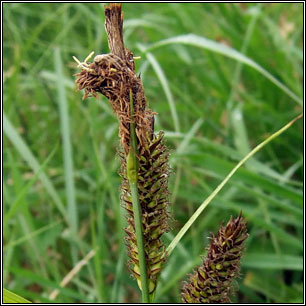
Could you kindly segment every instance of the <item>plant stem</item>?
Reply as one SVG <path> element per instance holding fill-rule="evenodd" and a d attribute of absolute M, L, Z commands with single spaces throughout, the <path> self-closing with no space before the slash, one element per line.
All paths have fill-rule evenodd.
<path fill-rule="evenodd" d="M 133 208 L 134 219 L 137 245 L 139 261 L 140 275 L 142 298 L 142 303 L 150 303 L 146 261 L 144 246 L 143 232 L 142 225 L 142 216 L 140 204 L 139 200 L 138 187 L 138 166 L 137 151 L 137 142 L 135 128 L 135 123 L 131 121 L 130 126 L 130 133 L 131 137 L 130 142 L 130 148 L 129 153 L 127 157 L 127 175 L 129 182 L 131 192 Z M 131 119 L 133 116 L 133 99 L 132 90 L 130 90 L 130 109 Z"/>

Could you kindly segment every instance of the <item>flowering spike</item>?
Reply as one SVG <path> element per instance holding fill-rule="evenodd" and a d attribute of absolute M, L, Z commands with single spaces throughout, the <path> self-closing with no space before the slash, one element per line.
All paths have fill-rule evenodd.
<path fill-rule="evenodd" d="M 150 293 L 153 293 L 156 287 L 157 277 L 166 258 L 165 249 L 160 237 L 168 230 L 168 222 L 169 216 L 167 210 L 169 204 L 168 199 L 169 192 L 168 189 L 168 180 L 169 172 L 168 159 L 169 155 L 163 142 L 163 132 L 153 136 L 153 140 L 148 140 L 148 146 L 139 148 L 139 152 L 138 189 L 140 202 L 142 213 L 142 221 L 145 246 L 144 245 L 147 267 L 147 273 L 149 280 L 149 285 Z M 127 174 L 126 160 L 124 154 L 121 154 L 121 169 L 120 174 L 123 178 L 122 189 L 122 198 L 124 206 L 128 213 L 128 225 L 125 230 L 127 234 L 126 239 L 129 251 L 131 271 L 139 283 L 139 265 L 132 203 L 131 196 Z"/>
<path fill-rule="evenodd" d="M 194 272 L 189 276 L 189 281 L 185 283 L 182 289 L 182 301 L 185 303 L 229 303 L 233 280 L 235 277 L 239 276 L 240 270 L 240 262 L 245 240 L 248 236 L 247 232 L 246 223 L 243 219 L 240 212 L 237 218 L 233 220 L 231 218 L 225 227 L 221 226 L 216 236 L 212 235 L 210 244 L 207 250 L 207 255 L 202 265 L 196 268 Z"/>
<path fill-rule="evenodd" d="M 123 150 L 119 153 L 121 158 L 121 168 L 120 173 L 123 180 L 122 187 L 122 202 L 127 211 L 128 225 L 125 229 L 130 261 L 130 270 L 137 280 L 138 284 L 141 290 L 141 270 L 144 270 L 142 251 L 138 252 L 135 222 L 134 217 L 137 219 L 138 210 L 134 212 L 130 182 L 133 181 L 137 186 L 140 207 L 145 259 L 148 282 L 148 288 L 151 300 L 156 287 L 157 279 L 163 262 L 166 258 L 165 249 L 160 237 L 168 230 L 168 222 L 169 216 L 167 211 L 169 194 L 168 185 L 169 168 L 168 164 L 169 154 L 163 142 L 163 133 L 154 134 L 154 117 L 155 113 L 148 108 L 141 79 L 135 72 L 134 58 L 132 52 L 124 47 L 122 35 L 122 24 L 121 5 L 113 4 L 105 8 L 106 20 L 105 24 L 111 53 L 94 56 L 93 63 L 87 63 L 89 57 L 82 63 L 75 58 L 81 70 L 77 75 L 76 83 L 79 90 L 85 90 L 84 98 L 91 96 L 95 96 L 99 93 L 108 98 L 112 108 L 119 120 L 119 134 L 121 145 Z M 137 149 L 131 152 L 134 146 L 131 128 L 136 134 Z M 136 155 L 138 160 L 137 167 L 133 163 L 131 155 Z M 138 173 L 131 175 L 130 169 L 138 169 Z M 134 188 L 131 189 L 135 195 Z M 139 221 L 136 226 L 138 228 Z"/>

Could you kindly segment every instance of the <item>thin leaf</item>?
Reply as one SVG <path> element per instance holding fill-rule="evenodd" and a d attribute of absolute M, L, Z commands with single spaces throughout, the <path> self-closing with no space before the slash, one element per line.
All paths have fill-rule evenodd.
<path fill-rule="evenodd" d="M 185 150 L 188 146 L 190 142 L 190 141 L 195 135 L 203 123 L 204 122 L 202 118 L 199 118 L 193 125 L 188 132 L 189 133 L 186 133 L 184 138 L 178 147 L 176 151 L 177 154 L 180 154 L 185 151 Z"/>
<path fill-rule="evenodd" d="M 292 270 L 303 271 L 303 258 L 299 256 L 295 256 L 282 254 L 276 254 L 254 253 L 248 253 L 243 260 L 243 266 L 248 268 L 267 269 Z"/>
<path fill-rule="evenodd" d="M 13 303 L 11 304 L 20 303 L 31 303 L 31 302 L 16 294 L 8 290 L 3 288 L 3 303 Z"/>
<path fill-rule="evenodd" d="M 29 148 L 10 121 L 6 116 L 6 115 L 3 111 L 3 126 L 4 132 L 9 139 L 15 147 L 21 156 L 28 164 L 34 172 L 38 172 L 41 167 L 39 163 Z M 54 203 L 65 219 L 67 219 L 67 215 L 63 204 L 57 192 L 52 183 L 46 174 L 42 170 L 38 176 L 41 181 L 54 202 Z"/>
<path fill-rule="evenodd" d="M 4 215 L 3 224 L 4 229 L 12 216 L 16 213 L 19 206 L 21 204 L 24 197 L 33 184 L 35 183 L 39 176 L 41 172 L 46 166 L 53 156 L 56 151 L 58 147 L 58 145 L 56 145 L 56 146 L 46 159 L 39 168 L 38 170 L 31 179 L 26 185 L 19 193 L 16 199 L 12 205 L 11 204 L 9 211 Z"/>
<path fill-rule="evenodd" d="M 282 128 L 273 134 L 264 141 L 258 145 L 238 163 L 232 170 L 218 186 L 213 192 L 200 206 L 196 211 L 190 218 L 179 232 L 175 237 L 170 244 L 167 249 L 167 254 L 170 255 L 176 246 L 185 234 L 187 231 L 200 215 L 208 205 L 215 197 L 229 180 L 242 165 L 250 158 L 272 140 L 277 137 L 285 131 L 297 120 L 301 118 L 304 114 L 301 114 L 295 118 L 287 124 Z"/>
<path fill-rule="evenodd" d="M 4 250 L 6 250 L 22 243 L 27 241 L 32 238 L 43 233 L 56 226 L 62 223 L 62 220 L 60 220 L 42 227 L 16 240 L 15 240 L 4 246 Z"/>
<path fill-rule="evenodd" d="M 85 296 L 81 293 L 75 290 L 64 288 L 57 284 L 56 281 L 51 280 L 41 276 L 30 270 L 26 269 L 19 268 L 13 267 L 7 267 L 7 269 L 15 275 L 22 278 L 23 279 L 30 280 L 39 284 L 43 287 L 53 289 L 58 289 L 60 293 L 64 296 L 70 297 L 74 299 L 76 299 L 87 300 L 86 296 Z"/>
<path fill-rule="evenodd" d="M 65 174 L 65 180 L 66 194 L 68 210 L 68 219 L 69 219 L 71 228 L 73 233 L 76 234 L 78 227 L 78 219 L 76 203 L 75 187 L 74 183 L 73 164 L 73 156 L 71 147 L 70 134 L 69 120 L 68 105 L 65 91 L 63 71 L 62 66 L 62 62 L 59 48 L 56 48 L 55 51 L 55 58 L 54 58 L 56 70 L 57 80 L 57 85 L 58 101 L 60 117 L 62 140 L 63 138 L 63 155 Z"/>
<path fill-rule="evenodd" d="M 278 87 L 290 97 L 299 104 L 302 105 L 303 103 L 302 99 L 300 98 L 287 87 L 282 83 L 278 80 L 270 73 L 265 69 L 254 61 L 243 54 L 232 48 L 212 40 L 199 36 L 192 34 L 188 34 L 186 35 L 182 35 L 163 40 L 151 45 L 142 51 L 146 53 L 160 47 L 165 46 L 171 44 L 183 44 L 190 45 L 206 49 L 218 53 L 236 60 L 253 68 L 263 75 Z"/>
<path fill-rule="evenodd" d="M 178 132 L 180 131 L 180 127 L 179 120 L 177 112 L 172 93 L 171 92 L 167 79 L 160 65 L 152 53 L 146 52 L 146 56 L 148 60 L 152 66 L 161 84 L 167 98 L 171 113 L 175 128 L 175 131 Z M 140 51 L 144 51 L 145 49 L 142 45 L 138 44 Z"/>

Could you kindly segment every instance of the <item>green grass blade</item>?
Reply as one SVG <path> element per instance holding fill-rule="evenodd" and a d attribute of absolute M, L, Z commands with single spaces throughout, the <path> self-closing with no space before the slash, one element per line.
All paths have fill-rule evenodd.
<path fill-rule="evenodd" d="M 151 45 L 142 51 L 146 53 L 160 47 L 172 44 L 183 44 L 190 45 L 202 48 L 218 53 L 236 60 L 253 68 L 263 75 L 278 87 L 290 97 L 299 104 L 302 105 L 303 103 L 302 99 L 295 94 L 291 90 L 278 80 L 274 76 L 261 66 L 251 59 L 243 54 L 232 48 L 224 45 L 215 41 L 197 35 L 191 34 L 182 35 L 163 40 Z"/>
<path fill-rule="evenodd" d="M 252 165 L 252 171 L 259 174 L 263 174 L 263 175 L 276 180 L 282 183 L 286 183 L 291 184 L 295 182 L 288 178 L 296 171 L 303 161 L 299 160 L 293 167 L 288 173 L 281 174 L 273 169 L 273 168 L 256 159 L 253 158 L 247 162 Z M 241 153 L 234 149 L 226 145 L 217 143 L 207 138 L 203 137 L 191 137 L 191 140 L 193 143 L 205 145 L 206 148 L 213 149 L 217 152 L 230 159 L 235 161 L 239 161 L 245 155 L 241 155 Z M 169 139 L 182 139 L 183 142 L 187 134 L 183 133 L 180 133 L 169 131 L 165 131 L 165 137 Z M 218 161 L 224 161 L 224 159 L 218 159 Z M 207 166 L 209 166 L 211 162 L 207 162 Z"/>
<path fill-rule="evenodd" d="M 302 192 L 298 189 L 292 188 L 291 186 L 281 185 L 273 180 L 262 175 L 250 171 L 247 169 L 243 168 L 238 171 L 237 176 L 232 179 L 233 182 L 241 184 L 242 182 L 245 184 L 256 184 L 264 190 L 278 194 L 280 196 L 291 200 L 299 206 L 297 207 L 302 207 L 303 201 L 302 202 L 303 196 Z M 225 160 L 208 153 L 198 154 L 196 152 L 188 155 L 194 160 L 197 159 L 197 164 L 202 166 L 205 170 L 198 168 L 194 171 L 201 172 L 208 172 L 212 176 L 221 178 L 225 176 L 233 167 L 234 163 Z M 249 160 L 248 162 L 252 162 L 253 165 L 253 160 Z"/>
<path fill-rule="evenodd" d="M 178 116 L 173 96 L 170 89 L 167 79 L 160 65 L 152 53 L 146 52 L 146 56 L 148 60 L 152 66 L 161 84 L 167 98 L 171 113 L 174 124 L 175 130 L 177 132 L 181 131 L 180 130 L 180 125 Z M 144 51 L 146 49 L 141 45 L 139 44 L 138 46 L 140 50 L 140 51 Z"/>
<path fill-rule="evenodd" d="M 66 197 L 67 198 L 68 216 L 72 232 L 76 234 L 78 227 L 78 217 L 77 212 L 75 190 L 73 168 L 73 158 L 71 146 L 70 135 L 69 120 L 68 105 L 65 91 L 63 71 L 62 66 L 62 62 L 59 48 L 55 48 L 55 55 L 54 59 L 55 63 L 57 79 L 57 85 L 58 101 L 60 117 L 61 127 L 61 131 L 63 142 L 63 155 L 65 175 Z"/>
<path fill-rule="evenodd" d="M 122 282 L 121 277 L 124 264 L 125 256 L 125 251 L 123 250 L 121 250 L 117 264 L 115 274 L 115 279 L 113 287 L 112 287 L 110 303 L 116 303 L 114 302 L 121 303 L 119 302 L 117 297 L 119 296 L 120 286 L 120 282 Z"/>
<path fill-rule="evenodd" d="M 99 245 L 97 242 L 97 231 L 95 221 L 95 217 L 93 205 L 91 205 L 90 208 L 90 215 L 91 231 L 91 235 L 92 243 L 93 247 L 96 251 L 94 258 L 94 262 L 96 278 L 95 282 L 96 290 L 98 298 L 98 303 L 102 303 L 107 300 L 105 297 L 105 288 L 103 274 L 103 270 L 104 266 L 102 262 L 103 262 L 103 255 L 102 255 L 104 246 L 101 241 Z M 104 221 L 102 218 L 102 220 L 98 218 L 98 220 L 100 220 L 102 226 L 104 225 Z M 102 201 L 103 211 L 104 213 L 104 208 L 105 206 L 103 202 Z"/>
<path fill-rule="evenodd" d="M 275 254 L 255 253 L 250 253 L 243 259 L 242 266 L 249 268 L 265 269 L 284 270 L 290 270 L 303 271 L 303 258 L 299 256 L 295 256 L 283 254 Z"/>
<path fill-rule="evenodd" d="M 20 204 L 21 204 L 24 197 L 33 184 L 35 183 L 39 176 L 41 172 L 52 158 L 58 147 L 58 144 L 54 149 L 49 155 L 39 168 L 38 170 L 31 179 L 26 185 L 20 192 L 8 211 L 4 216 L 3 221 L 3 227 L 5 228 L 8 222 L 12 216 L 16 213 L 18 209 Z"/>
<path fill-rule="evenodd" d="M 177 155 L 182 154 L 189 145 L 190 142 L 192 138 L 198 131 L 203 123 L 204 122 L 202 118 L 199 118 L 193 125 L 188 133 L 186 133 L 185 137 L 177 148 L 174 156 L 172 156 L 171 163 L 175 162 L 175 155 Z M 173 190 L 172 195 L 170 202 L 174 204 L 177 194 L 181 179 L 181 167 L 178 167 L 176 172 L 178 172 L 176 176 Z"/>
<path fill-rule="evenodd" d="M 250 158 L 272 140 L 277 137 L 285 131 L 297 120 L 301 118 L 304 114 L 301 114 L 295 118 L 287 124 L 258 145 L 238 163 L 232 170 L 218 186 L 210 195 L 200 206 L 196 211 L 190 218 L 179 232 L 175 237 L 170 244 L 167 249 L 167 254 L 171 254 L 173 250 L 185 234 L 187 231 L 200 215 L 208 205 L 215 197 L 229 180 L 242 165 Z"/>
<path fill-rule="evenodd" d="M 18 239 L 11 242 L 4 246 L 4 250 L 6 250 L 20 244 L 25 242 L 34 237 L 41 234 L 58 225 L 62 223 L 62 220 L 60 220 L 42 227 L 37 230 L 26 235 Z"/>
<path fill-rule="evenodd" d="M 44 290 L 47 290 L 47 288 L 52 289 L 58 289 L 58 290 L 63 296 L 70 297 L 76 299 L 81 299 L 86 301 L 87 299 L 85 295 L 80 292 L 74 289 L 75 290 L 61 287 L 56 281 L 48 279 L 30 270 L 21 268 L 13 267 L 7 267 L 8 270 L 13 274 L 21 278 L 29 281 L 30 280 L 39 284 L 40 284 L 40 286 L 44 287 Z"/>
<path fill-rule="evenodd" d="M 16 294 L 8 290 L 3 288 L 3 303 L 13 303 L 11 304 L 20 303 L 31 303 L 31 302 Z"/>
<path fill-rule="evenodd" d="M 10 121 L 7 117 L 5 113 L 3 113 L 3 128 L 6 135 L 10 140 L 17 150 L 21 156 L 28 164 L 34 172 L 38 172 L 41 167 L 39 163 L 29 148 Z M 50 180 L 46 174 L 42 170 L 41 173 L 38 175 L 43 184 L 53 201 L 57 208 L 61 213 L 66 220 L 67 218 L 66 212 L 62 202 L 55 188 Z"/>
<path fill-rule="evenodd" d="M 188 146 L 191 140 L 195 135 L 197 133 L 204 121 L 202 118 L 199 118 L 193 125 L 190 129 L 186 134 L 184 138 L 176 150 L 176 154 L 180 154 L 183 153 Z"/>

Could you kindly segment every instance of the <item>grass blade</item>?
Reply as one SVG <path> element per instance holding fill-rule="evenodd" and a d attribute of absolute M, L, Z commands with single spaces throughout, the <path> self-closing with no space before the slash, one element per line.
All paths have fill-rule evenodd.
<path fill-rule="evenodd" d="M 51 152 L 47 158 L 39 168 L 38 170 L 31 179 L 26 185 L 19 193 L 16 199 L 10 207 L 9 211 L 4 215 L 3 222 L 3 227 L 5 228 L 10 218 L 16 213 L 20 203 L 22 203 L 22 201 L 24 197 L 33 184 L 35 183 L 41 172 L 46 166 L 53 156 L 56 151 L 58 147 L 57 145 L 52 152 Z"/>
<path fill-rule="evenodd" d="M 172 44 L 183 44 L 190 45 L 202 48 L 218 53 L 236 60 L 253 68 L 263 75 L 278 87 L 296 102 L 301 105 L 303 104 L 302 98 L 300 98 L 287 87 L 282 83 L 278 80 L 270 73 L 265 69 L 254 61 L 243 54 L 232 48 L 204 37 L 199 36 L 192 34 L 188 34 L 186 35 L 182 35 L 163 40 L 151 45 L 142 51 L 146 53 L 160 47 Z"/>
<path fill-rule="evenodd" d="M 285 270 L 292 270 L 303 271 L 303 258 L 299 256 L 295 256 L 282 254 L 273 254 L 255 253 L 251 253 L 246 255 L 245 259 L 243 261 L 243 267 L 262 269 Z"/>
<path fill-rule="evenodd" d="M 275 193 L 279 196 L 284 198 L 289 199 L 296 203 L 298 207 L 302 207 L 303 203 L 303 196 L 302 192 L 298 189 L 283 185 L 280 184 L 274 180 L 266 177 L 262 175 L 263 173 L 258 174 L 250 171 L 250 170 L 243 168 L 238 171 L 237 175 L 232 180 L 233 183 L 238 183 L 240 186 L 242 181 L 245 184 L 252 184 L 258 186 L 263 190 Z M 199 154 L 196 152 L 188 155 L 194 160 L 197 160 L 197 166 L 202 166 L 203 169 L 200 168 L 194 169 L 198 172 L 203 173 L 208 172 L 212 176 L 221 178 L 225 176 L 233 167 L 234 163 L 228 161 L 217 157 L 214 155 L 207 153 Z M 253 162 L 253 159 L 248 161 L 249 162 Z"/>
<path fill-rule="evenodd" d="M 31 303 L 31 302 L 16 294 L 8 290 L 3 288 L 3 303 L 13 303 L 11 304 L 20 303 Z"/>
<path fill-rule="evenodd" d="M 58 289 L 60 293 L 64 296 L 73 298 L 74 299 L 78 299 L 86 301 L 87 300 L 86 296 L 79 292 L 79 291 L 62 287 L 58 285 L 56 281 L 48 279 L 30 270 L 11 266 L 12 267 L 8 267 L 8 269 L 11 273 L 17 277 L 41 284 L 39 285 L 43 287 L 46 292 L 48 287 L 48 289 Z"/>
<path fill-rule="evenodd" d="M 15 147 L 21 156 L 28 164 L 34 172 L 38 172 L 41 166 L 27 145 L 22 138 L 18 133 L 15 128 L 7 117 L 5 113 L 3 113 L 3 126 L 4 132 L 9 139 Z M 57 192 L 52 183 L 46 174 L 42 170 L 38 175 L 39 178 L 49 194 L 57 208 L 61 213 L 67 221 L 67 217 L 66 212 L 63 204 Z"/>
<path fill-rule="evenodd" d="M 78 217 L 77 212 L 75 190 L 73 168 L 73 160 L 71 147 L 70 134 L 69 122 L 68 105 L 65 92 L 64 78 L 63 73 L 62 66 L 62 62 L 59 48 L 56 48 L 55 51 L 55 58 L 54 58 L 56 70 L 57 80 L 57 85 L 58 101 L 60 117 L 61 127 L 61 131 L 63 143 L 63 155 L 65 175 L 66 196 L 67 200 L 68 212 L 68 216 L 72 232 L 76 234 L 78 227 Z"/>
<path fill-rule="evenodd" d="M 172 93 L 171 92 L 167 79 L 161 67 L 155 57 L 151 53 L 147 52 L 146 51 L 146 56 L 148 60 L 152 66 L 161 84 L 167 98 L 171 113 L 172 117 L 174 123 L 175 131 L 178 132 L 180 131 L 180 127 L 179 120 L 177 112 Z M 139 44 L 138 46 L 140 50 L 140 51 L 144 51 L 146 49 L 141 45 Z"/>
<path fill-rule="evenodd" d="M 235 173 L 243 164 L 263 147 L 275 138 L 277 137 L 285 131 L 297 120 L 301 118 L 304 114 L 301 114 L 295 118 L 287 124 L 258 145 L 238 163 L 232 170 L 218 186 L 210 195 L 200 206 L 196 211 L 190 218 L 175 237 L 170 244 L 167 249 L 167 254 L 171 254 L 173 250 L 185 234 L 187 231 L 200 215 L 208 205 L 215 197 L 229 180 Z"/>
<path fill-rule="evenodd" d="M 4 246 L 4 250 L 6 250 L 20 244 L 25 242 L 34 237 L 41 234 L 58 225 L 62 223 L 62 220 L 60 220 L 42 227 L 37 230 L 26 235 L 16 240 L 15 240 Z"/>
<path fill-rule="evenodd" d="M 199 118 L 193 125 L 185 136 L 184 138 L 176 150 L 176 154 L 180 154 L 184 152 L 186 148 L 188 148 L 190 141 L 195 135 L 196 134 L 203 123 L 205 121 L 201 118 Z"/>

